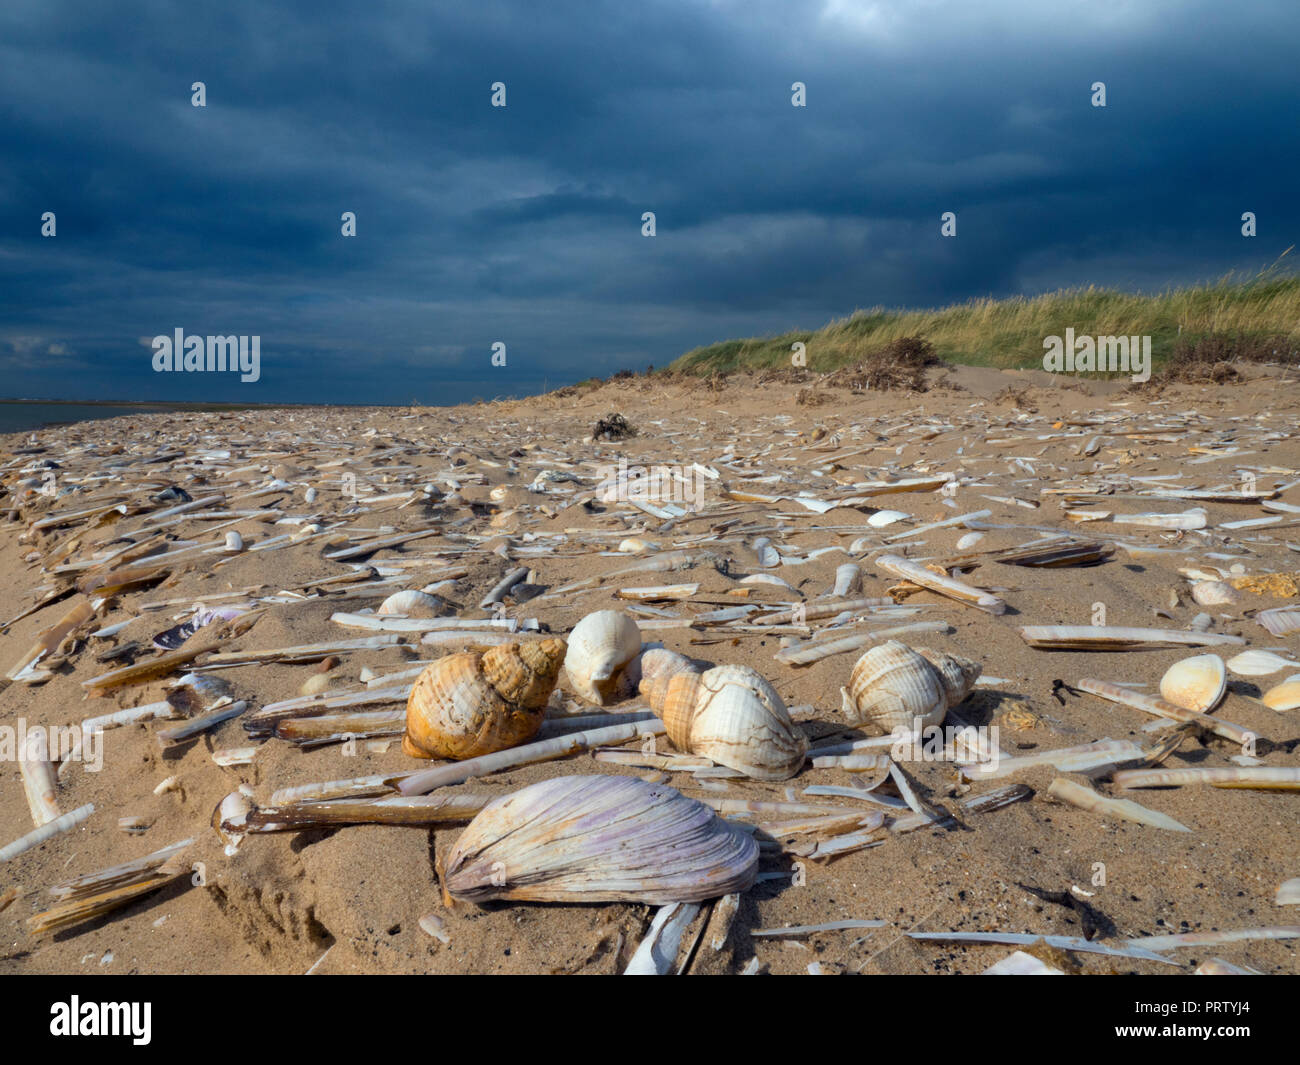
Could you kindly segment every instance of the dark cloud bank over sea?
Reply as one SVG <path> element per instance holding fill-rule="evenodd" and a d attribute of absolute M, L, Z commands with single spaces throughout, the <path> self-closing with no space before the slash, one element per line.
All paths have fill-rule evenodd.
<path fill-rule="evenodd" d="M 711 340 L 818 326 L 863 306 L 927 306 L 1087 283 L 1153 290 L 1264 266 L 1295 239 L 1300 10 L 1293 1 L 1040 4 L 1032 1 L 536 3 L 127 2 L 103 6 L 48 0 L 5 0 L 0 18 L 0 395 L 15 397 L 356 403 L 447 402 L 520 393 L 671 359 Z M 150 338 L 174 333 L 261 336 L 259 375 L 155 373 Z M 958 237 L 940 237 L 942 212 L 958 213 Z M 1256 212 L 1259 237 L 1242 238 L 1242 212 Z M 1107 107 L 1090 106 L 1093 82 L 1106 83 Z M 356 237 L 341 235 L 343 211 L 356 212 Z M 793 82 L 806 84 L 807 107 L 791 106 Z M 506 107 L 492 107 L 492 83 L 505 83 Z M 205 84 L 206 107 L 191 106 L 193 82 Z M 43 213 L 55 212 L 56 236 L 41 236 Z M 656 236 L 641 235 L 644 211 L 655 212 Z M 506 344 L 506 366 L 491 365 L 496 342 Z"/>

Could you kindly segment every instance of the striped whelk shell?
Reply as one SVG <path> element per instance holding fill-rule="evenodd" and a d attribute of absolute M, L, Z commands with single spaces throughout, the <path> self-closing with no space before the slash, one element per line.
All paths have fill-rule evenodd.
<path fill-rule="evenodd" d="M 630 693 L 630 689 L 624 679 L 624 671 L 640 652 L 642 645 L 640 631 L 635 621 L 628 615 L 616 610 L 601 610 L 588 615 L 580 620 L 569 635 L 567 654 L 564 661 L 565 674 L 573 691 L 588 702 L 604 705 Z"/>
<path fill-rule="evenodd" d="M 1227 677 L 1223 660 L 1216 654 L 1203 654 L 1181 660 L 1169 668 L 1160 681 L 1160 693 L 1162 698 L 1178 707 L 1203 713 L 1208 712 L 1218 705 L 1226 693 Z"/>
<path fill-rule="evenodd" d="M 538 641 L 500 645 L 484 653 L 470 652 L 448 655 L 431 664 L 419 675 L 408 697 L 403 751 L 412 757 L 434 757 L 461 760 L 509 748 L 531 740 L 539 730 L 565 654 L 565 642 L 557 637 Z"/>
<path fill-rule="evenodd" d="M 452 897 L 481 902 L 496 899 L 566 902 L 638 902 L 661 906 L 675 902 L 699 902 L 748 889 L 757 877 L 758 847 L 752 837 L 723 821 L 711 808 L 667 786 L 621 776 L 567 776 L 546 780 L 493 800 L 472 820 L 447 856 L 442 883 Z"/>
<path fill-rule="evenodd" d="M 700 755 L 759 780 L 783 780 L 796 775 L 806 761 L 807 739 L 793 722 L 780 696 L 761 675 L 749 667 L 725 664 L 700 673 L 687 658 L 670 651 L 652 649 L 641 656 L 640 691 L 664 722 L 669 739 L 679 750 Z"/>
<path fill-rule="evenodd" d="M 873 727 L 888 735 L 898 728 L 914 730 L 918 718 L 922 728 L 940 724 L 949 708 L 956 706 L 969 695 L 982 671 L 980 664 L 965 658 L 924 648 L 914 649 L 896 640 L 889 640 L 866 651 L 854 665 L 847 688 L 842 688 L 842 710 L 850 725 Z"/>

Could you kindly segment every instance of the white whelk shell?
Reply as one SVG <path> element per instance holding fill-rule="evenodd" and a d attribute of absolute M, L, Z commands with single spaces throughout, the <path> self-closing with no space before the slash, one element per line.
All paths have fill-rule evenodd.
<path fill-rule="evenodd" d="M 448 855 L 442 881 L 451 896 L 480 902 L 495 899 L 565 902 L 635 902 L 662 905 L 678 902 L 698 902 L 748 889 L 757 876 L 758 846 L 752 837 L 723 821 L 711 808 L 665 785 L 649 783 L 631 776 L 558 776 L 493 800 L 471 821 Z"/>
<path fill-rule="evenodd" d="M 742 665 L 722 665 L 699 673 L 690 661 L 672 651 L 649 651 L 642 657 L 640 691 L 664 721 L 670 741 L 681 751 L 696 754 L 760 780 L 784 780 L 797 774 L 806 761 L 807 739 L 793 722 L 780 696 L 759 672 Z"/>
<path fill-rule="evenodd" d="M 1267 651 L 1257 650 L 1249 650 L 1238 654 L 1227 661 L 1227 667 L 1234 673 L 1244 676 L 1265 676 L 1299 664 L 1295 661 Z"/>
<path fill-rule="evenodd" d="M 568 638 L 568 648 L 564 663 L 564 671 L 571 689 L 582 698 L 599 706 L 630 693 L 623 681 L 624 670 L 641 651 L 642 643 L 639 627 L 629 615 L 615 610 L 601 610 L 588 615 L 579 621 Z"/>
<path fill-rule="evenodd" d="M 438 597 L 419 590 L 403 590 L 388 596 L 376 611 L 381 615 L 394 615 L 415 618 L 434 618 L 449 612 L 446 602 Z"/>
<path fill-rule="evenodd" d="M 244 548 L 244 542 L 240 533 L 236 531 L 232 530 L 226 533 L 225 537 L 224 550 L 230 553 L 240 553 Z"/>
<path fill-rule="evenodd" d="M 851 725 L 873 727 L 887 734 L 901 728 L 909 732 L 918 727 L 924 728 L 941 723 L 948 709 L 957 705 L 969 695 L 982 671 L 981 665 L 968 659 L 923 648 L 914 649 L 896 640 L 890 640 L 869 649 L 855 662 L 848 686 L 842 689 L 842 711 Z"/>
<path fill-rule="evenodd" d="M 1181 660 L 1169 668 L 1162 677 L 1159 687 L 1161 697 L 1178 707 L 1203 713 L 1207 713 L 1217 706 L 1226 693 L 1227 678 L 1223 660 L 1216 654 L 1203 654 Z"/>
<path fill-rule="evenodd" d="M 879 510 L 868 516 L 867 523 L 873 527 L 880 528 L 904 520 L 909 519 L 912 515 L 896 510 Z"/>
<path fill-rule="evenodd" d="M 963 551 L 967 550 L 976 546 L 985 538 L 985 533 L 976 531 L 967 533 L 960 537 L 956 543 L 956 549 Z"/>
<path fill-rule="evenodd" d="M 1225 582 L 1219 581 L 1197 581 L 1192 584 L 1191 589 L 1192 596 L 1196 603 L 1203 606 L 1218 605 L 1232 605 L 1241 601 L 1241 597 L 1233 587 Z"/>

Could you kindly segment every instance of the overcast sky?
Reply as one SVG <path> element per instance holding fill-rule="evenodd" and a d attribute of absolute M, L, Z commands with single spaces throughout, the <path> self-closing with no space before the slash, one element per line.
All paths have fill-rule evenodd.
<path fill-rule="evenodd" d="M 821 325 L 865 306 L 926 306 L 1089 283 L 1155 289 L 1265 265 L 1296 240 L 1300 29 L 1297 0 L 1053 0 L 740 0 L 610 3 L 225 0 L 221 2 L 2 0 L 0 33 L 0 396 L 323 402 L 445 402 L 513 394 L 669 360 L 700 343 Z M 261 380 L 240 384 L 237 375 L 154 373 L 151 337 L 185 333 L 261 336 Z M 957 237 L 940 236 L 942 212 L 957 213 Z M 1241 236 L 1242 212 L 1257 213 L 1258 237 Z M 356 212 L 356 237 L 341 235 L 342 212 Z M 793 82 L 806 84 L 806 107 L 791 106 Z M 506 107 L 492 107 L 492 83 L 506 84 Z M 205 83 L 206 107 L 191 106 L 193 82 Z M 41 236 L 43 213 L 55 212 L 57 235 Z M 1095 81 L 1106 84 L 1106 107 L 1091 106 Z M 655 212 L 657 235 L 642 236 L 644 211 Z M 506 366 L 491 365 L 495 342 L 506 344 Z"/>

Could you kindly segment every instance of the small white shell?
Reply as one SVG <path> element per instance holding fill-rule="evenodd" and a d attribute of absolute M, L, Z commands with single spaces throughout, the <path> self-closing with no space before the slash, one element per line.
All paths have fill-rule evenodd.
<path fill-rule="evenodd" d="M 1167 670 L 1160 681 L 1160 693 L 1165 700 L 1181 708 L 1206 713 L 1218 705 L 1226 693 L 1227 678 L 1223 660 L 1216 654 L 1202 654 L 1179 661 Z"/>
<path fill-rule="evenodd" d="M 311 504 L 316 501 L 318 494 L 316 487 L 308 487 L 304 494 L 304 499 L 306 503 Z"/>
<path fill-rule="evenodd" d="M 751 545 L 757 556 L 758 564 L 763 567 L 773 567 L 780 564 L 780 556 L 768 537 L 760 537 L 755 539 Z"/>
<path fill-rule="evenodd" d="M 909 519 L 912 515 L 896 510 L 880 510 L 870 515 L 866 521 L 873 527 L 880 528 L 904 520 Z"/>
<path fill-rule="evenodd" d="M 739 583 L 744 584 L 766 584 L 778 586 L 793 590 L 792 586 L 780 577 L 773 574 L 761 573 L 755 573 L 741 579 Z"/>
<path fill-rule="evenodd" d="M 964 551 L 974 547 L 984 539 L 985 535 L 983 532 L 974 531 L 967 533 L 957 540 L 956 549 Z"/>
<path fill-rule="evenodd" d="M 620 687 L 624 668 L 641 652 L 642 642 L 639 627 L 629 615 L 616 610 L 601 610 L 588 615 L 578 622 L 569 637 L 564 669 L 570 687 L 580 697 L 594 704 L 603 705 L 629 693 Z"/>
<path fill-rule="evenodd" d="M 244 548 L 244 542 L 240 533 L 234 530 L 231 530 L 226 533 L 224 550 L 231 553 L 236 553 L 241 552 Z"/>
<path fill-rule="evenodd" d="M 619 544 L 618 550 L 623 553 L 650 553 L 659 551 L 659 545 L 645 538 L 637 536 L 624 539 Z"/>
<path fill-rule="evenodd" d="M 1230 605 L 1240 602 L 1241 597 L 1231 585 L 1221 581 L 1197 581 L 1191 585 L 1191 594 L 1196 603 L 1203 606 L 1214 605 Z"/>
<path fill-rule="evenodd" d="M 1249 650 L 1239 654 L 1228 660 L 1227 667 L 1234 673 L 1244 676 L 1265 676 L 1300 664 L 1295 661 L 1270 652 L 1259 650 Z"/>
<path fill-rule="evenodd" d="M 438 597 L 419 590 L 403 590 L 388 596 L 376 611 L 381 615 L 395 615 L 413 618 L 435 618 L 447 612 L 447 604 Z"/>

